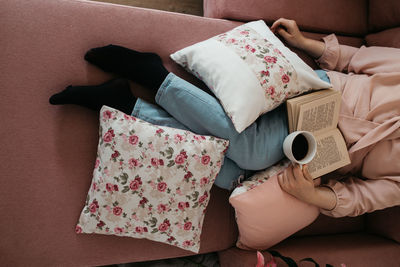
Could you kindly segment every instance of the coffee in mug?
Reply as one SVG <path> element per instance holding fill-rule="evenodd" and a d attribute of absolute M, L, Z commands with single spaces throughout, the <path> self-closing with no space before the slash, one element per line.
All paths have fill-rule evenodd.
<path fill-rule="evenodd" d="M 301 165 L 307 164 L 307 163 L 311 162 L 315 155 L 317 146 L 316 141 L 314 137 L 311 132 L 305 131 L 295 131 L 287 136 L 284 141 L 283 146 L 284 153 L 292 162 L 297 163 Z"/>

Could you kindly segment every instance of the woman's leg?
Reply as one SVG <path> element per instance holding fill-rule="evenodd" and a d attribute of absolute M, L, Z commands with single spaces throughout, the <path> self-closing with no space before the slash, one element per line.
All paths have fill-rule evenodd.
<path fill-rule="evenodd" d="M 160 125 L 165 126 L 186 130 L 191 130 L 185 126 L 174 118 L 163 109 L 156 105 L 151 104 L 141 99 L 138 99 L 134 108 L 131 115 L 138 118 L 156 125 Z M 225 189 L 230 190 L 234 188 L 235 184 L 239 178 L 245 178 L 245 171 L 239 167 L 233 161 L 226 157 L 225 156 L 224 163 L 222 166 L 220 171 L 217 176 L 214 184 L 220 187 Z"/>
<path fill-rule="evenodd" d="M 178 121 L 194 132 L 207 135 L 212 135 L 231 141 L 226 156 L 231 159 L 241 168 L 251 170 L 257 170 L 264 169 L 271 166 L 284 157 L 282 148 L 283 140 L 288 135 L 287 122 L 287 117 L 285 107 L 281 106 L 274 110 L 262 116 L 240 134 L 236 131 L 230 119 L 226 114 L 220 104 L 217 100 L 200 89 L 171 73 L 170 73 L 164 81 L 158 91 L 156 97 L 156 102 Z"/>
<path fill-rule="evenodd" d="M 130 114 L 134 106 L 136 100 L 131 91 L 129 81 L 126 79 L 114 79 L 96 86 L 69 86 L 62 91 L 50 97 L 49 102 L 54 105 L 69 104 L 74 104 L 86 107 L 96 111 L 99 111 L 103 105 L 106 105 L 118 109 L 125 113 Z"/>

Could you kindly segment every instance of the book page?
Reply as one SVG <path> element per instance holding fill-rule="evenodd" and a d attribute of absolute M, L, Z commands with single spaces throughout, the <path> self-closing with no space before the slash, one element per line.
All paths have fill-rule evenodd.
<path fill-rule="evenodd" d="M 309 131 L 316 135 L 320 134 L 326 131 L 337 127 L 340 106 L 341 96 L 339 92 L 336 94 L 327 96 L 323 98 L 301 105 L 299 111 L 297 126 L 297 130 L 302 130 Z"/>
<path fill-rule="evenodd" d="M 308 169 L 313 179 L 317 178 L 325 174 L 335 170 L 346 165 L 350 163 L 350 161 L 346 145 L 344 140 L 338 128 L 336 128 L 315 137 L 317 142 L 317 150 L 316 154 L 314 158 L 308 165 Z"/>
<path fill-rule="evenodd" d="M 287 100 L 286 104 L 287 106 L 288 117 L 289 133 L 290 133 L 296 130 L 300 106 L 306 103 L 317 100 L 318 99 L 326 97 L 330 95 L 338 93 L 335 90 L 331 89 L 321 89 L 323 90 L 314 91 L 306 93 L 300 96 L 295 97 Z"/>

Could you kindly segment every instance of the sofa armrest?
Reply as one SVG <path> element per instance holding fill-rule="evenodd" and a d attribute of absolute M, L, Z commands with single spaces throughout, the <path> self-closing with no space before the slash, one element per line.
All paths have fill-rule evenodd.
<path fill-rule="evenodd" d="M 380 235 L 384 237 L 388 238 L 400 243 L 400 224 L 399 226 L 400 218 L 400 206 L 389 208 L 383 210 L 377 211 L 366 215 L 366 230 L 371 233 Z"/>

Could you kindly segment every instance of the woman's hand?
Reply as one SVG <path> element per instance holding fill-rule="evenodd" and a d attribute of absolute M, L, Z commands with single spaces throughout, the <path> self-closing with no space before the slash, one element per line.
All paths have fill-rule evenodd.
<path fill-rule="evenodd" d="M 313 180 L 308 171 L 307 165 L 303 165 L 303 171 L 297 163 L 295 166 L 290 166 L 282 173 L 278 175 L 278 180 L 280 185 L 283 190 L 297 198 L 308 203 L 314 198 L 315 192 L 315 186 Z"/>
<path fill-rule="evenodd" d="M 281 18 L 275 21 L 271 27 L 272 32 L 279 35 L 290 45 L 305 51 L 307 53 L 314 58 L 319 58 L 323 53 L 325 49 L 325 43 L 323 42 L 307 38 L 303 36 L 298 27 L 296 21 Z"/>
<path fill-rule="evenodd" d="M 301 170 L 299 165 L 297 164 L 289 167 L 282 173 L 278 175 L 278 181 L 282 189 L 283 190 L 288 193 L 300 200 L 318 207 L 329 210 L 333 209 L 336 205 L 336 195 L 330 188 L 326 187 L 319 187 L 320 178 L 313 180 L 310 174 L 309 174 L 307 165 L 303 165 L 303 169 Z"/>
<path fill-rule="evenodd" d="M 303 49 L 306 39 L 302 34 L 299 29 L 297 25 L 296 21 L 283 18 L 281 18 L 276 21 L 275 21 L 271 27 L 271 31 L 279 35 L 284 38 L 285 41 L 290 45 L 294 47 L 296 47 L 300 49 Z"/>

